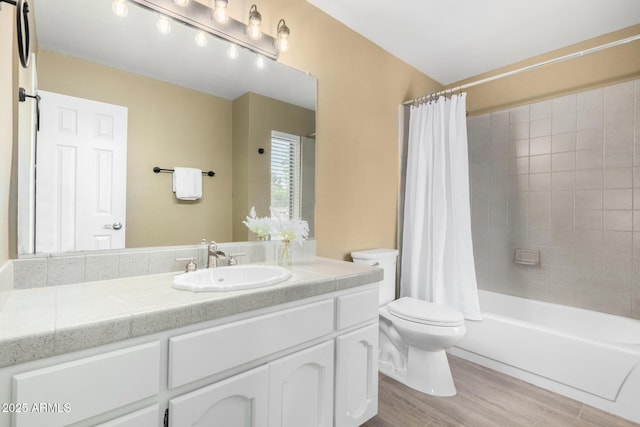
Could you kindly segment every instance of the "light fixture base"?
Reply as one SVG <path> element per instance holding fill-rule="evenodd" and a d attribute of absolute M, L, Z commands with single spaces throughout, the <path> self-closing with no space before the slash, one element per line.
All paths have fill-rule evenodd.
<path fill-rule="evenodd" d="M 205 5 L 196 1 L 191 1 L 185 6 L 181 7 L 175 4 L 174 0 L 129 0 L 133 3 L 145 8 L 158 12 L 215 36 L 251 50 L 270 59 L 277 60 L 279 53 L 277 47 L 275 38 L 264 33 L 258 40 L 251 39 L 246 33 L 246 24 L 229 17 L 227 21 L 223 24 L 218 23 L 212 16 L 212 9 Z"/>

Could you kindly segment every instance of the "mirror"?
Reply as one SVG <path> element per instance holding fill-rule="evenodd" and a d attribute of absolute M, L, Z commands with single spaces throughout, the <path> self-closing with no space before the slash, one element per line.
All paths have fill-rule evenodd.
<path fill-rule="evenodd" d="M 124 19 L 112 13 L 111 1 L 62 0 L 56 1 L 32 0 L 35 13 L 35 37 L 37 41 L 34 64 L 20 75 L 20 85 L 29 93 L 42 92 L 42 123 L 54 119 L 46 116 L 48 92 L 125 107 L 127 111 L 126 218 L 113 220 L 123 224 L 127 248 L 195 244 L 204 239 L 221 242 L 255 240 L 242 223 L 253 205 L 261 217 L 269 214 L 271 186 L 271 131 L 299 136 L 302 146 L 300 211 L 313 230 L 314 199 L 316 79 L 305 73 L 267 59 L 263 68 L 256 66 L 257 55 L 243 48 L 235 60 L 227 55 L 230 43 L 207 35 L 205 47 L 198 46 L 194 41 L 196 30 L 172 20 L 170 34 L 160 34 L 156 28 L 158 14 L 131 4 Z M 34 156 L 34 103 L 25 102 L 19 108 L 19 254 L 33 253 L 35 244 L 33 210 L 34 199 L 32 163 Z M 172 190 L 172 173 L 153 173 L 153 168 L 189 167 L 215 171 L 215 177 L 202 177 L 202 198 L 196 201 L 177 200 Z M 64 235 L 64 226 L 53 232 Z M 69 243 L 77 240 L 72 237 L 64 237 Z M 69 251 L 67 246 L 52 252 Z M 37 144 L 43 139 L 40 131 Z"/>

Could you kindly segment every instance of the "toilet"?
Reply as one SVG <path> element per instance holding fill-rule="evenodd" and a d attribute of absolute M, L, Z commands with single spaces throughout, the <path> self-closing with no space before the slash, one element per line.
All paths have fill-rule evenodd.
<path fill-rule="evenodd" d="M 379 348 L 379 371 L 412 388 L 424 393 L 436 396 L 455 396 L 456 391 L 445 350 L 455 345 L 464 337 L 466 330 L 462 313 L 450 307 L 408 297 L 395 299 L 396 279 L 396 263 L 398 251 L 394 249 L 373 249 L 350 253 L 354 262 L 384 268 L 384 279 L 380 282 L 379 299 L 379 329 L 380 333 Z"/>

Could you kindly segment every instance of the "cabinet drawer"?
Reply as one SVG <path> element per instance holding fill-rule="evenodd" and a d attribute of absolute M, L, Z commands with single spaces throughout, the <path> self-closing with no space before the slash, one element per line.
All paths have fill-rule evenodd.
<path fill-rule="evenodd" d="M 169 342 L 169 387 L 173 388 L 226 370 L 331 333 L 334 325 L 334 300 L 328 300 L 252 318 L 171 338 Z"/>
<path fill-rule="evenodd" d="M 126 415 L 102 424 L 95 427 L 157 427 L 160 421 L 159 414 L 159 407 L 157 404 L 149 407 Z"/>
<path fill-rule="evenodd" d="M 160 347 L 158 341 L 57 365 L 20 374 L 13 376 L 13 390 L 16 403 L 33 403 L 51 405 L 42 412 L 31 411 L 15 415 L 15 427 L 36 426 L 56 426 L 67 425 L 143 399 L 157 394 L 159 388 L 160 364 Z"/>
<path fill-rule="evenodd" d="M 342 329 L 377 318 L 379 314 L 379 309 L 378 288 L 368 290 L 343 296 L 337 298 L 337 326 L 338 330 Z"/>

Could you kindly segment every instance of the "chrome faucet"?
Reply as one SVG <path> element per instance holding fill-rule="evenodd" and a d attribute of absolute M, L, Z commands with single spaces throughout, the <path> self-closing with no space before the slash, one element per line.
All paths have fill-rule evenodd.
<path fill-rule="evenodd" d="M 218 250 L 217 242 L 211 241 L 208 245 L 208 251 L 207 268 L 214 268 L 218 266 L 218 259 L 228 259 L 227 255 L 222 251 Z"/>

